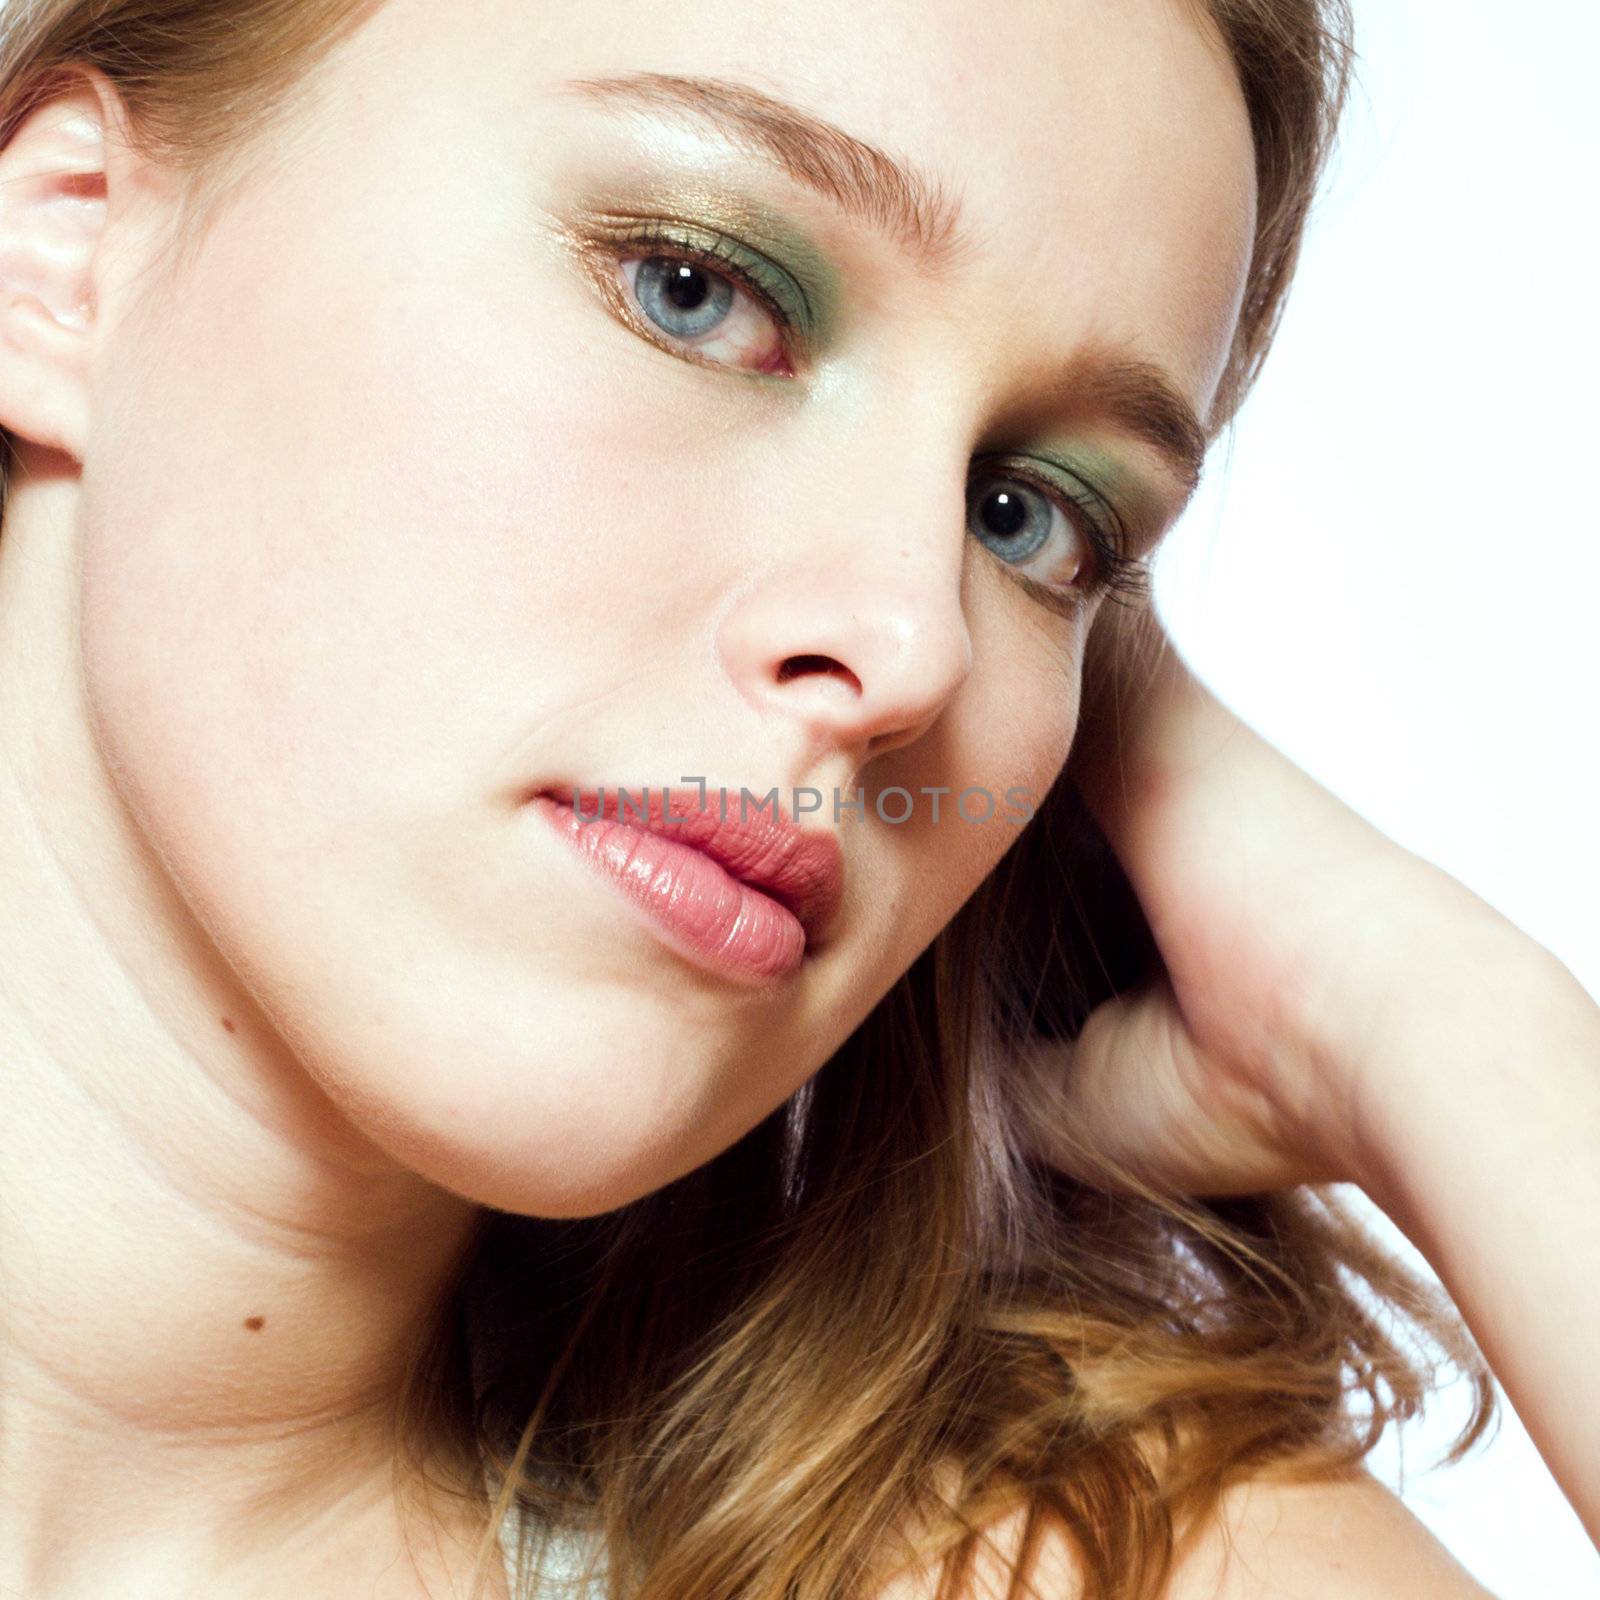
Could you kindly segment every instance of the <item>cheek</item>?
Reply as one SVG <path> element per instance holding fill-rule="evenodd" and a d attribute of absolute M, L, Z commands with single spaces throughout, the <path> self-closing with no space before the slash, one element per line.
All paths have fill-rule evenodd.
<path fill-rule="evenodd" d="M 971 585 L 966 602 L 974 644 L 974 667 L 938 733 L 883 759 L 878 784 L 901 786 L 915 796 L 914 825 L 873 825 L 886 862 L 885 883 L 871 888 L 881 898 L 903 897 L 881 924 L 895 931 L 885 949 L 884 973 L 902 972 L 956 914 L 1013 845 L 1059 775 L 1070 751 L 1079 709 L 1079 665 L 1083 629 L 1052 625 L 1034 631 L 1018 624 L 1018 596 L 1000 580 Z M 922 785 L 946 787 L 935 822 L 932 799 L 920 793 Z M 898 796 L 889 814 L 900 815 L 907 802 Z"/>
<path fill-rule="evenodd" d="M 589 365 L 585 326 L 567 309 L 511 322 L 481 291 L 429 262 L 371 295 L 358 266 L 331 278 L 326 260 L 277 260 L 271 281 L 261 282 L 258 230 L 215 239 L 199 275 L 183 289 L 183 318 L 112 374 L 105 440 L 86 476 L 85 661 L 107 729 L 135 764 L 200 780 L 222 809 L 270 831 L 353 828 L 404 789 L 443 798 L 489 790 L 502 749 L 547 708 L 593 692 L 597 664 L 624 678 L 674 619 L 616 601 L 620 594 L 669 598 L 669 611 L 697 603 L 678 550 L 668 548 L 640 507 L 672 523 L 665 499 L 685 471 L 665 428 L 647 432 L 623 382 L 574 381 Z"/>
<path fill-rule="evenodd" d="M 687 618 L 710 616 L 722 582 L 713 560 L 688 565 L 657 529 L 696 527 L 692 506 L 716 495 L 684 465 L 682 436 L 646 411 L 639 382 L 595 367 L 596 318 L 564 305 L 515 315 L 434 261 L 393 276 L 375 300 L 358 260 L 343 268 L 281 254 L 263 283 L 258 233 L 217 232 L 182 295 L 183 317 L 129 330 L 105 368 L 102 419 L 86 463 L 82 509 L 81 651 L 94 733 L 124 802 L 206 931 L 316 1078 L 394 1153 L 455 1189 L 559 1129 L 583 1129 L 541 1158 L 549 1182 L 571 1181 L 568 1196 L 479 1195 L 517 1209 L 618 1204 L 739 1133 L 744 1103 L 724 1091 L 749 1052 L 720 996 L 637 989 L 613 1006 L 610 989 L 551 1004 L 566 968 L 536 854 L 521 856 L 511 799 L 563 721 L 608 715 L 602 701 L 653 679 L 670 644 L 688 648 Z"/>
<path fill-rule="evenodd" d="M 1037 813 L 1067 758 L 1077 720 L 1079 700 L 1077 648 L 1064 648 L 1060 634 L 1034 658 L 1017 650 L 994 653 L 989 672 L 975 674 L 973 717 L 981 724 L 979 776 L 971 780 L 993 796 L 993 816 L 988 821 L 957 823 L 967 846 L 964 857 L 969 892 L 995 867 L 1031 816 Z M 983 816 L 987 804 L 977 798 L 969 803 L 970 816 Z"/>
<path fill-rule="evenodd" d="M 997 790 L 1015 786 L 1024 790 L 1029 809 L 1037 809 L 1068 758 L 1079 716 L 1082 662 L 1097 602 L 1091 600 L 1073 615 L 1057 616 L 1021 592 L 997 563 L 986 558 L 975 544 L 971 553 L 964 604 L 973 634 L 974 668 L 964 688 L 979 769 L 996 776 L 973 779 Z"/>

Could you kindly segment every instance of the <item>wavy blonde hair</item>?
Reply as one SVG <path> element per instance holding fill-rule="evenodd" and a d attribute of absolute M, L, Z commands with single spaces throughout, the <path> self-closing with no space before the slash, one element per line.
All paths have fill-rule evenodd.
<path fill-rule="evenodd" d="M 1159 1592 L 1185 1539 L 1243 1477 L 1327 1478 L 1357 1467 L 1391 1423 L 1414 1415 L 1440 1379 L 1440 1356 L 1470 1377 L 1474 1406 L 1446 1461 L 1461 1458 L 1494 1419 L 1495 1389 L 1481 1355 L 1440 1290 L 1379 1247 L 1331 1187 L 1207 1201 L 1093 1189 L 1029 1161 L 1009 1072 L 1018 1042 L 1034 1032 L 1070 1038 L 1094 1004 L 1152 970 L 1156 950 L 1127 882 L 1076 793 L 1068 772 L 991 876 L 844 1045 L 787 1104 L 702 1168 L 623 1208 L 593 1219 L 547 1220 L 487 1211 L 453 1282 L 422 1320 L 396 1420 L 397 1464 L 475 1463 L 474 1488 L 431 1482 L 484 1514 L 473 1594 L 488 1580 L 501 1515 L 520 1506 L 535 1528 L 585 1529 L 621 1592 L 645 1600 L 826 1600 L 867 1594 L 914 1556 L 948 1600 L 968 1578 L 985 1528 L 1019 1524 L 1013 1595 L 1050 1527 L 1081 1561 L 1086 1600 L 1139 1600 Z M 96 65 L 118 85 L 141 148 L 191 175 L 196 203 L 249 171 L 298 81 L 382 0 L 9 0 L 0 11 L 0 144 L 78 61 Z M 1345 0 L 1186 0 L 1233 59 L 1255 135 L 1259 204 L 1255 259 L 1212 433 L 1234 415 L 1271 342 L 1346 91 L 1351 58 Z"/>

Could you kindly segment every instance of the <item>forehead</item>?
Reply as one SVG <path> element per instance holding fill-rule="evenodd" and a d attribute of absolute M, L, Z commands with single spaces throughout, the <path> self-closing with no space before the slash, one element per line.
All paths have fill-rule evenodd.
<path fill-rule="evenodd" d="M 960 254 L 959 282 L 928 302 L 967 319 L 980 316 L 990 346 L 1014 356 L 1046 348 L 1052 366 L 1078 341 L 1123 348 L 1165 367 L 1202 412 L 1225 360 L 1247 270 L 1254 223 L 1253 155 L 1247 114 L 1227 55 L 1190 0 L 836 0 L 585 0 L 584 4 L 528 6 L 525 0 L 388 0 L 366 29 L 369 60 L 389 92 L 461 94 L 490 118 L 525 119 L 531 130 L 558 105 L 563 119 L 589 119 L 597 142 L 622 135 L 619 120 L 555 91 L 569 79 L 656 73 L 719 79 L 781 97 L 896 156 L 957 203 L 970 248 Z"/>

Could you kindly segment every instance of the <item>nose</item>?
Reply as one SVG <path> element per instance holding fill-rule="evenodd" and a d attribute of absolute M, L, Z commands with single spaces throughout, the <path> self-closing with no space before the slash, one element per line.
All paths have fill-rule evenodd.
<path fill-rule="evenodd" d="M 763 715 L 784 717 L 802 726 L 805 754 L 813 758 L 845 750 L 856 765 L 919 738 L 940 715 L 971 671 L 974 652 L 961 597 L 966 539 L 965 484 L 956 474 L 925 472 L 912 484 L 905 473 L 838 471 L 830 484 L 812 461 L 804 527 L 785 526 L 757 547 L 782 553 L 758 564 L 721 617 L 716 643 L 724 669 L 742 694 Z"/>

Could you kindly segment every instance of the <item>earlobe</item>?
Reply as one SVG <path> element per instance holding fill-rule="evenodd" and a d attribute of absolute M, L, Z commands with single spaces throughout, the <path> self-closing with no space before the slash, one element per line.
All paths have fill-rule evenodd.
<path fill-rule="evenodd" d="M 31 294 L 7 293 L 0 304 L 0 425 L 33 444 L 66 453 L 81 463 L 84 414 L 78 401 L 83 393 L 81 354 L 84 338 Z"/>
<path fill-rule="evenodd" d="M 73 76 L 74 87 L 33 109 L 0 152 L 0 425 L 23 440 L 66 453 L 81 463 L 87 432 L 90 354 L 96 329 L 95 259 L 106 216 L 106 96 L 115 92 L 90 79 L 87 68 Z"/>

